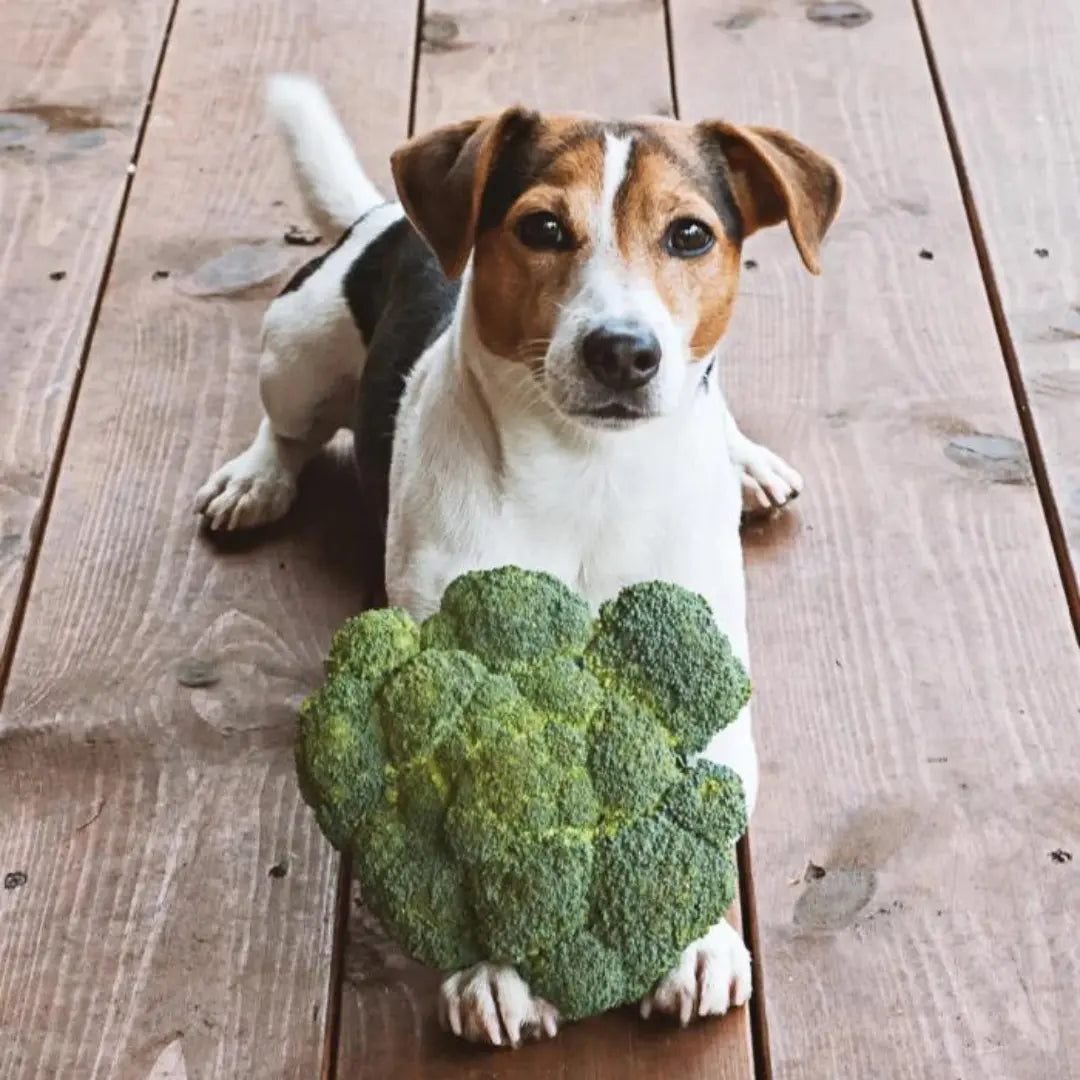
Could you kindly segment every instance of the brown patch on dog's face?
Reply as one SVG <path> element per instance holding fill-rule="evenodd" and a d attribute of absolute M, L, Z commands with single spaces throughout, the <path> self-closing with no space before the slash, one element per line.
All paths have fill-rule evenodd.
<path fill-rule="evenodd" d="M 486 348 L 503 358 L 541 367 L 563 306 L 570 296 L 592 249 L 593 220 L 601 189 L 604 163 L 602 133 L 592 134 L 591 126 L 568 118 L 547 119 L 535 149 L 539 168 L 502 218 L 478 234 L 474 253 L 472 297 L 478 335 Z M 518 233 L 527 219 L 540 214 L 551 214 L 567 232 L 571 246 L 555 250 L 538 249 L 525 244 Z"/>

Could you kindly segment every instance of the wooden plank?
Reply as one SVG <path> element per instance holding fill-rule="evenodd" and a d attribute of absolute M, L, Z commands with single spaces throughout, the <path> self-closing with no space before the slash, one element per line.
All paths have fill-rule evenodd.
<path fill-rule="evenodd" d="M 1076 986 L 1080 967 L 1076 866 L 1063 853 L 1080 849 L 1075 763 L 1080 757 L 1080 666 L 1037 494 L 1030 484 L 994 482 L 995 469 L 958 461 L 954 440 L 976 432 L 1018 440 L 1018 422 L 912 10 L 904 0 L 877 0 L 870 20 L 846 28 L 811 21 L 803 4 L 740 5 L 672 0 L 678 90 L 684 113 L 781 124 L 840 160 L 849 178 L 846 205 L 825 251 L 823 279 L 806 278 L 784 232 L 753 238 L 727 371 L 737 416 L 805 473 L 808 486 L 796 513 L 757 534 L 750 551 L 750 608 L 763 784 L 752 833 L 756 909 L 766 990 L 772 1076 L 789 1080 L 835 1077 L 1066 1080 L 1080 1064 Z"/>
<path fill-rule="evenodd" d="M 565 1077 L 575 1080 L 630 1080 L 675 1074 L 690 1080 L 746 1080 L 753 1075 L 749 1015 L 746 1008 L 682 1031 L 662 1021 L 645 1024 L 630 1009 L 565 1028 L 556 1039 L 515 1052 L 479 1050 L 459 1043 L 438 1029 L 435 1009 L 439 976 L 402 957 L 360 905 L 353 903 L 345 965 L 338 1074 L 341 1078 L 424 1077 L 471 1077 L 489 1080 Z M 588 110 L 620 116 L 672 112 L 663 9 L 660 0 L 618 0 L 590 6 L 567 0 L 522 6 L 515 0 L 448 0 L 427 17 L 419 68 L 416 126 L 419 131 L 517 102 L 548 110 Z"/>
<path fill-rule="evenodd" d="M 117 221 L 142 117 L 166 28 L 172 0 L 145 0 L 124 4 L 85 0 L 68 3 L 7 0 L 0 8 L 0 294 L 3 391 L 0 395 L 0 679 L 28 558 L 36 545 L 43 497 L 54 462 Z"/>
<path fill-rule="evenodd" d="M 331 630 L 366 599 L 357 577 L 357 503 L 344 473 L 324 469 L 323 484 L 307 485 L 307 514 L 266 536 L 257 553 L 235 546 L 217 554 L 197 535 L 191 500 L 208 472 L 244 445 L 259 416 L 255 376 L 260 317 L 275 282 L 254 283 L 279 264 L 284 269 L 312 253 L 282 244 L 283 231 L 304 219 L 285 155 L 263 118 L 263 77 L 274 70 L 326 68 L 329 86 L 370 155 L 385 158 L 406 122 L 414 22 L 405 6 L 371 12 L 328 0 L 298 6 L 285 0 L 207 0 L 179 11 L 94 341 L 14 663 L 0 733 L 0 871 L 22 875 L 0 894 L 0 1074 L 4 1080 L 73 1077 L 301 1078 L 311 1080 L 323 1067 L 338 865 L 298 796 L 293 773 L 294 698 L 316 684 Z M 193 296 L 214 286 L 228 295 Z"/>
<path fill-rule="evenodd" d="M 1080 52 L 1080 9 L 1071 4 L 1012 5 L 1003 0 L 920 4 L 926 25 L 1000 307 L 1002 326 L 1029 409 L 1045 468 L 1055 526 L 1061 529 L 1063 570 L 1077 632 L 1080 637 L 1080 595 L 1075 574 L 1080 563 L 1080 332 L 1080 216 L 1076 214 L 1077 162 L 1080 158 L 1080 120 L 1070 103 L 1080 100 L 1080 76 L 1074 60 Z"/>

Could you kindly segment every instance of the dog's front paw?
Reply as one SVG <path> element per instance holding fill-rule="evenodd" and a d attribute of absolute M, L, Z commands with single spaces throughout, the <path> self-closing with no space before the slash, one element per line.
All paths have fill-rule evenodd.
<path fill-rule="evenodd" d="M 678 965 L 641 1002 L 641 1014 L 645 1019 L 654 1013 L 675 1015 L 685 1027 L 692 1019 L 713 1015 L 723 1015 L 733 1006 L 745 1005 L 751 994 L 751 956 L 739 934 L 727 921 L 713 927 L 704 937 L 690 945 L 683 954 Z"/>
<path fill-rule="evenodd" d="M 280 519 L 289 509 L 296 495 L 295 478 L 272 451 L 257 441 L 252 447 L 216 471 L 196 494 L 195 511 L 201 515 L 211 530 L 226 531 L 255 528 Z"/>
<path fill-rule="evenodd" d="M 538 1039 L 557 1034 L 558 1013 L 550 1003 L 532 996 L 528 986 L 513 968 L 482 963 L 452 975 L 442 983 L 439 998 L 439 1019 L 442 1027 L 471 1042 L 517 1047 L 523 1039 Z"/>
<path fill-rule="evenodd" d="M 738 454 L 733 459 L 740 472 L 743 500 L 743 512 L 748 515 L 759 515 L 784 506 L 800 494 L 804 485 L 803 477 L 796 470 L 768 448 L 744 439 Z"/>

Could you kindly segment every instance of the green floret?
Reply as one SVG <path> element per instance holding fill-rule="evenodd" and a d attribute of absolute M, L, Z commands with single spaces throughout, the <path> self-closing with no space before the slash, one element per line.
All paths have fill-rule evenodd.
<path fill-rule="evenodd" d="M 622 957 L 632 998 L 640 997 L 673 966 L 685 948 L 723 918 L 736 894 L 736 871 L 731 859 L 661 815 L 639 821 L 598 843 L 592 925 L 599 938 Z"/>
<path fill-rule="evenodd" d="M 577 728 L 552 720 L 544 731 L 547 748 L 552 764 L 552 774 L 560 823 L 567 827 L 582 830 L 593 830 L 597 823 L 600 813 L 600 806 L 588 769 L 588 742 L 584 733 Z"/>
<path fill-rule="evenodd" d="M 553 654 L 579 654 L 584 648 L 591 630 L 591 618 L 587 604 L 553 576 L 509 566 L 499 569 L 467 573 L 459 577 L 446 588 L 439 611 L 426 621 L 422 629 L 423 648 L 458 648 L 473 653 L 493 671 L 502 670 L 514 662 L 534 659 Z"/>
<path fill-rule="evenodd" d="M 609 823 L 634 820 L 656 809 L 665 793 L 680 775 L 680 768 L 669 733 L 652 715 L 639 705 L 615 697 L 607 699 L 593 733 L 589 758 L 589 770 L 596 793 L 605 810 L 605 817 Z"/>
<path fill-rule="evenodd" d="M 498 963 L 520 965 L 574 933 L 583 925 L 588 913 L 594 851 L 591 841 L 556 835 L 517 848 L 503 857 L 473 864 L 468 878 L 482 946 L 486 956 Z"/>
<path fill-rule="evenodd" d="M 463 870 L 433 838 L 410 829 L 391 808 L 380 808 L 365 816 L 355 837 L 354 866 L 363 885 L 363 899 L 388 930 L 413 954 L 446 971 L 472 965 L 485 957 L 475 940 L 475 915 L 466 893 Z"/>
<path fill-rule="evenodd" d="M 383 684 L 374 700 L 374 719 L 383 732 L 394 763 L 406 763 L 417 755 L 429 753 L 458 728 L 461 715 L 479 686 L 488 677 L 482 664 L 467 653 L 426 651 L 408 661 L 394 672 L 394 677 Z"/>
<path fill-rule="evenodd" d="M 551 783 L 552 769 L 542 733 L 506 734 L 499 740 L 487 740 L 473 750 L 447 811 L 445 830 L 447 842 L 459 860 L 469 865 L 478 863 L 486 865 L 515 858 L 518 851 L 560 828 L 560 814 L 556 790 Z"/>
<path fill-rule="evenodd" d="M 531 662 L 518 663 L 512 666 L 509 672 L 521 692 L 543 716 L 583 728 L 588 727 L 604 699 L 603 689 L 593 675 L 585 669 L 579 658 L 560 655 Z"/>
<path fill-rule="evenodd" d="M 678 749 L 686 755 L 702 752 L 714 734 L 732 722 L 749 699 L 750 685 L 747 673 L 732 652 L 729 641 L 717 628 L 706 600 L 677 586 L 658 581 L 630 586 L 600 608 L 597 631 L 586 653 L 586 664 L 604 686 L 644 703 L 662 717 L 677 741 Z"/>
<path fill-rule="evenodd" d="M 396 807 L 400 815 L 410 828 L 423 835 L 437 835 L 442 826 L 451 793 L 450 784 L 434 757 L 420 758 L 396 771 L 386 793 L 387 802 Z"/>
<path fill-rule="evenodd" d="M 372 693 L 369 683 L 342 673 L 303 702 L 296 752 L 298 777 L 302 793 L 315 810 L 320 827 L 333 845 L 340 850 L 347 844 L 361 816 L 382 798 L 387 758 L 380 731 L 366 719 Z"/>
<path fill-rule="evenodd" d="M 334 677 L 340 674 L 347 674 L 373 687 L 392 671 L 420 650 L 420 634 L 417 626 L 406 613 L 398 609 L 389 608 L 369 610 L 346 621 L 333 637 L 326 666 L 328 675 Z"/>
<path fill-rule="evenodd" d="M 747 810 L 743 783 L 738 775 L 730 768 L 704 760 L 700 760 L 673 785 L 665 799 L 665 812 L 682 827 L 706 842 L 727 852 L 747 829 Z"/>
<path fill-rule="evenodd" d="M 561 940 L 551 949 L 541 953 L 522 965 L 522 971 L 534 993 L 548 1001 L 558 1002 L 562 1021 L 572 1021 L 609 1010 L 627 1001 L 626 976 L 619 954 L 586 929 Z"/>

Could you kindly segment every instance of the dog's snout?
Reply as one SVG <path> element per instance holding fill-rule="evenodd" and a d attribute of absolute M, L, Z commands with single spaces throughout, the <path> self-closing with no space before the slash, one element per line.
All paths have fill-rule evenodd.
<path fill-rule="evenodd" d="M 646 327 L 634 322 L 625 322 L 594 329 L 585 336 L 582 343 L 582 355 L 585 366 L 603 386 L 616 391 L 635 390 L 649 382 L 658 371 L 661 360 L 661 347 L 656 335 Z"/>

